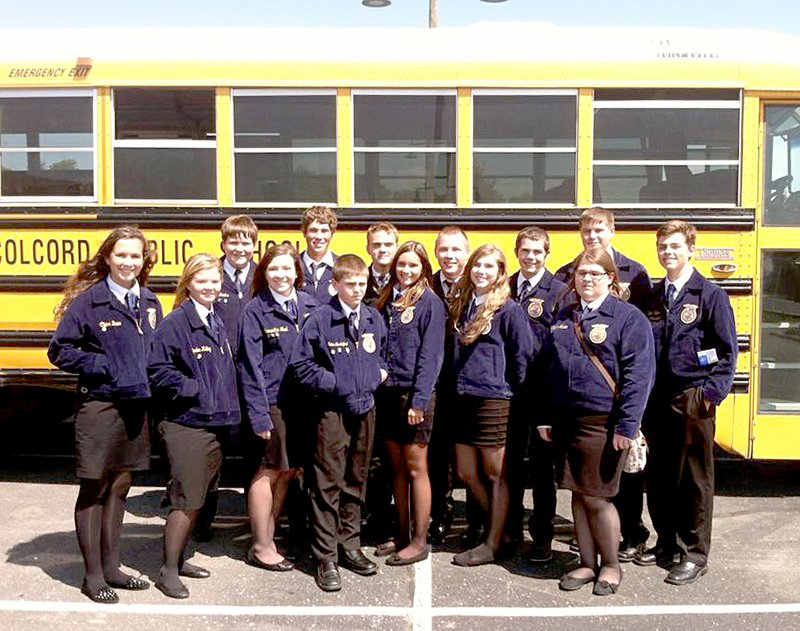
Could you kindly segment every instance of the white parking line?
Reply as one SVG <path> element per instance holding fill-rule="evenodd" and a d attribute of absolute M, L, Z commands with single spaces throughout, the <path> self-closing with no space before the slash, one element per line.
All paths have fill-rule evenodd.
<path fill-rule="evenodd" d="M 535 608 L 513 607 L 443 607 L 435 608 L 418 601 L 415 591 L 414 607 L 326 606 L 244 606 L 155 604 L 118 604 L 111 606 L 77 602 L 37 601 L 0 601 L 0 612 L 101 612 L 105 614 L 185 615 L 213 616 L 346 617 L 407 617 L 412 621 L 414 629 L 432 629 L 432 617 L 533 618 L 616 617 L 682 615 L 724 615 L 800 613 L 800 603 L 771 604 L 677 605 L 587 607 L 557 607 Z M 415 572 L 424 576 L 431 568 L 425 569 L 426 563 L 416 564 Z M 420 592 L 420 600 L 431 597 L 429 590 L 427 596 Z"/>
<path fill-rule="evenodd" d="M 414 564 L 414 571 L 415 587 L 412 611 L 412 631 L 432 631 L 432 565 L 431 560 L 432 554 L 429 553 L 428 558 L 422 562 Z"/>

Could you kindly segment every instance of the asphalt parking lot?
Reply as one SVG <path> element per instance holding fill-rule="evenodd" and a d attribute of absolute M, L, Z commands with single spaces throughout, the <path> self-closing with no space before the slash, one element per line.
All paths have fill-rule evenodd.
<path fill-rule="evenodd" d="M 687 630 L 707 628 L 777 630 L 800 628 L 800 563 L 796 563 L 800 542 L 800 468 L 795 464 L 720 462 L 710 572 L 696 584 L 682 587 L 667 586 L 663 568 L 627 565 L 619 594 L 604 598 L 593 596 L 589 587 L 574 593 L 559 592 L 556 580 L 575 559 L 565 542 L 556 542 L 554 562 L 541 566 L 530 565 L 521 553 L 499 565 L 463 569 L 451 564 L 452 553 L 459 550 L 457 533 L 423 563 L 399 569 L 381 566 L 377 576 L 364 578 L 342 570 L 343 590 L 333 594 L 322 593 L 313 582 L 313 564 L 300 554 L 296 572 L 274 575 L 246 565 L 243 560 L 250 541 L 242 497 L 235 489 L 224 489 L 213 541 L 193 544 L 194 561 L 211 570 L 211 579 L 186 581 L 192 596 L 186 601 L 170 601 L 154 588 L 143 592 L 120 592 L 120 605 L 95 605 L 79 593 L 82 566 L 72 523 L 72 508 L 77 488 L 68 468 L 29 465 L 0 468 L 0 544 L 5 554 L 0 583 L 0 629 L 85 629 L 95 627 L 165 629 L 313 629 L 337 631 L 360 629 L 567 629 L 576 624 L 609 629 Z M 124 527 L 122 557 L 129 570 L 152 577 L 159 567 L 165 510 L 161 507 L 162 489 L 152 475 L 133 488 Z M 569 515 L 569 494 L 559 491 L 559 513 Z"/>

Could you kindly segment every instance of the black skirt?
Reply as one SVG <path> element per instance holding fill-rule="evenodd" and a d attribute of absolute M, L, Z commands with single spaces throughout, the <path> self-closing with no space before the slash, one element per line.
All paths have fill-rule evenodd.
<path fill-rule="evenodd" d="M 150 438 L 147 420 L 148 399 L 135 399 L 112 402 L 86 399 L 80 405 L 75 418 L 75 438 L 77 462 L 77 477 L 87 479 L 100 479 L 106 477 L 110 472 L 148 470 L 150 462 Z"/>
<path fill-rule="evenodd" d="M 508 399 L 494 399 L 478 397 L 467 395 L 457 395 L 455 408 L 453 412 L 455 416 L 453 426 L 455 443 L 481 448 L 498 447 L 505 447 L 510 403 Z"/>
<path fill-rule="evenodd" d="M 298 426 L 290 419 L 295 418 L 284 406 L 273 406 L 268 409 L 274 426 L 269 440 L 263 439 L 253 433 L 248 423 L 244 423 L 242 431 L 245 463 L 245 472 L 249 480 L 262 468 L 282 471 L 303 466 L 303 456 L 300 446 L 302 439 L 298 434 Z"/>
<path fill-rule="evenodd" d="M 435 395 L 432 396 L 427 407 L 424 411 L 423 422 L 413 425 L 408 423 L 408 412 L 412 395 L 412 389 L 397 387 L 380 387 L 376 394 L 376 434 L 382 438 L 400 444 L 429 444 L 433 423 L 433 414 L 435 406 Z"/>
<path fill-rule="evenodd" d="M 207 492 L 217 484 L 223 456 L 222 444 L 230 430 L 229 427 L 214 428 L 192 427 L 186 426 L 170 421 L 162 421 L 158 428 L 166 449 L 170 467 L 170 478 L 167 489 L 172 509 L 198 510 L 204 505 Z"/>
<path fill-rule="evenodd" d="M 557 459 L 558 477 L 560 487 L 590 496 L 610 498 L 617 495 L 626 452 L 622 450 L 618 451 L 613 448 L 613 427 L 609 427 L 609 415 L 586 415 L 565 420 L 556 430 L 555 439 L 560 455 Z"/>

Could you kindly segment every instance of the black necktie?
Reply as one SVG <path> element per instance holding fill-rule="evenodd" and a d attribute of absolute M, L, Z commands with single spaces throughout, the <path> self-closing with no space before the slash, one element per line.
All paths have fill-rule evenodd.
<path fill-rule="evenodd" d="M 354 340 L 358 341 L 357 314 L 354 310 L 348 316 L 348 327 L 351 335 Z"/>
<path fill-rule="evenodd" d="M 207 319 L 208 327 L 210 333 L 214 340 L 219 344 L 219 325 L 216 317 L 213 312 L 209 312 Z"/>
<path fill-rule="evenodd" d="M 519 302 L 523 301 L 527 298 L 530 293 L 532 289 L 531 284 L 529 280 L 525 279 L 520 285 L 519 296 Z"/>
<path fill-rule="evenodd" d="M 292 299 L 285 301 L 284 306 L 285 310 L 292 320 L 296 323 L 298 318 L 298 311 L 296 302 Z"/>
<path fill-rule="evenodd" d="M 670 310 L 674 303 L 676 293 L 676 289 L 674 285 L 670 283 L 667 287 L 666 296 L 666 305 Z"/>
<path fill-rule="evenodd" d="M 139 300 L 135 293 L 130 291 L 125 294 L 125 301 L 128 309 L 135 320 L 139 320 Z"/>
<path fill-rule="evenodd" d="M 377 278 L 377 283 L 376 283 L 381 290 L 385 287 L 389 280 L 390 276 L 389 274 L 384 274 L 386 275 L 382 275 Z"/>
<path fill-rule="evenodd" d="M 234 281 L 240 300 L 243 296 L 244 285 L 242 279 L 242 269 L 236 269 L 234 273 Z"/>
<path fill-rule="evenodd" d="M 449 281 L 443 279 L 442 282 L 443 293 L 446 299 L 448 297 L 452 288 L 452 283 Z"/>

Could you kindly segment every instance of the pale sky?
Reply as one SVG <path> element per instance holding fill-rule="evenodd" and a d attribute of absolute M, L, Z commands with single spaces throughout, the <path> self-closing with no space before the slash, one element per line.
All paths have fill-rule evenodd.
<path fill-rule="evenodd" d="M 390 8 L 372 9 L 361 6 L 360 0 L 231 0 L 227 3 L 215 0 L 33 0 L 26 2 L 0 0 L 3 16 L 0 28 L 21 28 L 179 26 L 323 27 L 360 26 L 366 27 L 423 26 L 427 24 L 428 0 L 394 0 Z M 798 0 L 773 0 L 769 2 L 754 2 L 750 0 L 575 0 L 563 2 L 538 0 L 509 0 L 498 5 L 477 0 L 439 0 L 440 26 L 461 26 L 482 21 L 544 21 L 560 26 L 651 26 L 761 29 L 800 34 Z"/>

